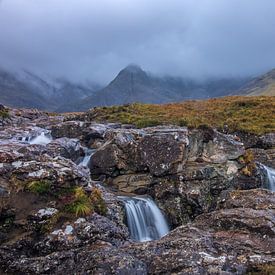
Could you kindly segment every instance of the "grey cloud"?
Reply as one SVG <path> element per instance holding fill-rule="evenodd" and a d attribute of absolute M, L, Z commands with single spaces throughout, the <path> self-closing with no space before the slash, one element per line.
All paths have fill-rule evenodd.
<path fill-rule="evenodd" d="M 77 80 L 89 79 L 102 82 L 107 82 L 123 67 L 130 63 L 140 64 L 143 68 L 157 74 L 184 75 L 198 77 L 205 76 L 250 75 L 265 71 L 275 66 L 275 16 L 275 1 L 270 0 L 160 0 L 20 0 L 5 0 L 0 3 L 0 66 L 16 69 L 24 68 L 43 74 L 47 74 L 55 76 L 63 76 Z"/>

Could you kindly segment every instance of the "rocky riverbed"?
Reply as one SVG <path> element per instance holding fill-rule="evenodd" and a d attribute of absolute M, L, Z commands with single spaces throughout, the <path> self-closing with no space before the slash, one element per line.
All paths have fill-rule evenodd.
<path fill-rule="evenodd" d="M 275 132 L 260 136 L 244 133 L 225 134 L 208 127 L 193 129 L 169 125 L 137 129 L 133 126 L 113 123 L 98 124 L 88 119 L 79 120 L 83 116 L 69 115 L 59 116 L 33 110 L 2 108 L 7 114 L 0 119 L 0 274 L 91 274 L 247 274 L 275 274 L 275 193 L 269 190 L 263 165 L 275 169 Z M 143 195 L 151 196 L 167 218 L 171 231 L 159 240 L 139 243 L 131 239 L 127 225 L 124 204 L 119 198 L 120 194 L 132 196 Z"/>

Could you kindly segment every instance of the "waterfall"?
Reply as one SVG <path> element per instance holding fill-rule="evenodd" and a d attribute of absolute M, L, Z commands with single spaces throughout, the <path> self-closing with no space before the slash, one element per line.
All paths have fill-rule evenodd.
<path fill-rule="evenodd" d="M 52 141 L 52 138 L 50 134 L 45 134 L 47 133 L 43 132 L 42 133 L 29 141 L 30 144 L 33 144 L 46 145 Z"/>
<path fill-rule="evenodd" d="M 85 148 L 85 155 L 83 159 L 82 159 L 78 165 L 80 166 L 87 167 L 88 167 L 88 165 L 90 161 L 91 156 L 92 156 L 95 151 L 96 150 L 92 149 Z"/>
<path fill-rule="evenodd" d="M 128 226 L 132 239 L 143 242 L 158 239 L 165 235 L 169 232 L 169 228 L 167 223 L 163 215 L 160 210 L 151 198 L 147 197 L 130 197 L 120 196 L 119 198 L 124 202 L 125 206 Z"/>
<path fill-rule="evenodd" d="M 268 187 L 269 190 L 274 191 L 275 191 L 275 169 L 268 167 L 264 165 L 261 165 L 262 168 L 264 172 L 264 176 L 265 180 L 264 184 Z"/>

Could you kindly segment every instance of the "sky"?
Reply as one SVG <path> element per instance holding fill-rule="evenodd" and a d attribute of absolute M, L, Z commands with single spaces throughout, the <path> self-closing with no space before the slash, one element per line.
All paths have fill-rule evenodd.
<path fill-rule="evenodd" d="M 36 73 L 67 78 L 76 81 L 82 81 L 89 80 L 101 83 L 107 83 L 123 68 L 129 64 L 138 64 L 145 70 L 158 75 L 165 75 L 184 76 L 199 78 L 204 77 L 251 76 L 267 71 L 275 67 L 275 0 L 270 0 L 0 0 L 0 67 L 12 70 L 26 69 Z"/>

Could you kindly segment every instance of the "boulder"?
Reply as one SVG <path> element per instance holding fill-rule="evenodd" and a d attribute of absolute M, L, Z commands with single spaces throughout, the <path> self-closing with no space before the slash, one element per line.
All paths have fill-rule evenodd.
<path fill-rule="evenodd" d="M 54 138 L 59 138 L 63 137 L 72 138 L 81 138 L 83 129 L 85 128 L 85 126 L 84 122 L 80 121 L 66 121 L 52 126 L 51 129 L 51 133 Z"/>

